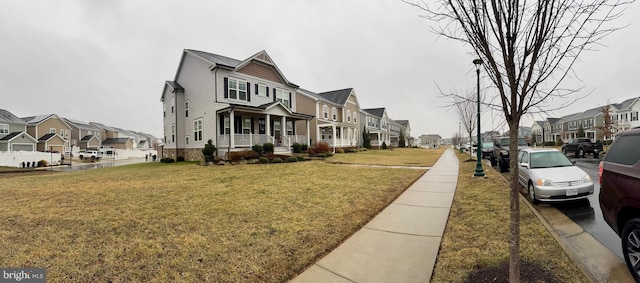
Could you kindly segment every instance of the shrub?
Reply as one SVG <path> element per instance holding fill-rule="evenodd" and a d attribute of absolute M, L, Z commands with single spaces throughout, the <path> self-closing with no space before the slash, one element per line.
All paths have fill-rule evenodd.
<path fill-rule="evenodd" d="M 213 140 L 209 139 L 202 150 L 202 152 L 204 156 L 205 162 L 213 162 L 215 159 L 215 154 L 217 151 L 216 147 L 212 143 L 212 141 Z"/>
<path fill-rule="evenodd" d="M 45 160 L 40 160 L 37 165 L 39 167 L 44 167 L 48 166 L 48 162 Z"/>
<path fill-rule="evenodd" d="M 297 158 L 299 161 L 305 161 L 306 159 L 304 156 L 300 155 L 298 155 Z"/>
<path fill-rule="evenodd" d="M 182 156 L 178 156 L 177 158 L 177 162 L 184 162 L 185 160 L 186 159 Z"/>
<path fill-rule="evenodd" d="M 330 157 L 334 155 L 332 152 L 327 152 L 323 154 L 325 155 L 323 156 L 327 157 Z"/>
<path fill-rule="evenodd" d="M 562 146 L 563 145 L 563 141 L 560 139 L 557 140 L 555 145 L 558 146 Z"/>
<path fill-rule="evenodd" d="M 282 159 L 277 157 L 275 159 L 274 157 L 271 161 L 271 163 L 282 163 Z"/>
<path fill-rule="evenodd" d="M 260 144 L 256 144 L 252 146 L 252 150 L 256 153 L 261 156 L 264 152 L 263 145 Z"/>
<path fill-rule="evenodd" d="M 382 145 L 382 149 L 388 149 L 388 147 L 385 141 L 384 143 L 383 141 Z"/>
<path fill-rule="evenodd" d="M 544 144 L 544 146 L 555 146 L 555 142 L 553 141 L 545 141 Z"/>
<path fill-rule="evenodd" d="M 321 142 L 317 144 L 316 143 L 315 150 L 318 153 L 330 152 L 331 150 L 328 143 L 324 142 Z"/>
<path fill-rule="evenodd" d="M 307 152 L 310 157 L 314 157 L 317 156 L 317 152 L 315 147 L 312 147 L 308 149 Z"/>
<path fill-rule="evenodd" d="M 288 162 L 298 162 L 298 158 L 294 156 L 292 156 L 288 158 L 287 161 Z"/>
<path fill-rule="evenodd" d="M 274 144 L 272 143 L 265 143 L 263 146 L 264 153 L 273 153 L 274 151 Z"/>
<path fill-rule="evenodd" d="M 269 163 L 269 159 L 266 157 L 260 157 L 259 160 L 260 163 L 264 164 Z"/>
<path fill-rule="evenodd" d="M 245 151 L 240 151 L 230 152 L 228 156 L 229 161 L 234 162 L 235 162 L 242 160 L 246 160 L 255 159 L 259 157 L 259 156 L 255 151 L 251 150 L 243 150 Z"/>
<path fill-rule="evenodd" d="M 309 150 L 308 149 L 308 145 L 306 144 L 302 144 L 301 149 L 303 151 Z"/>
<path fill-rule="evenodd" d="M 302 151 L 302 144 L 297 143 L 293 143 L 292 146 L 293 152 L 296 153 L 301 153 Z"/>
<path fill-rule="evenodd" d="M 339 154 L 345 153 L 344 149 L 340 148 L 336 150 L 336 153 L 341 153 Z"/>
<path fill-rule="evenodd" d="M 172 158 L 166 157 L 164 158 L 163 158 L 159 161 L 162 163 L 173 163 L 176 161 Z"/>

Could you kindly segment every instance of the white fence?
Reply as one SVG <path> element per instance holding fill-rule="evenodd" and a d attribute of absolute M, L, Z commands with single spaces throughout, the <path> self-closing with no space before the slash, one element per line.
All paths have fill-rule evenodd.
<path fill-rule="evenodd" d="M 18 168 L 27 167 L 35 167 L 32 165 L 37 165 L 39 161 L 44 160 L 49 164 L 56 165 L 61 164 L 61 155 L 58 153 L 32 152 L 30 151 L 14 151 L 10 152 L 4 151 L 0 151 L 0 166 L 14 167 Z"/>

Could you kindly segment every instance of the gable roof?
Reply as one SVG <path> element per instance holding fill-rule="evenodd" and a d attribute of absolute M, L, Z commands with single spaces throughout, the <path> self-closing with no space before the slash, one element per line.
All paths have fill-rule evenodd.
<path fill-rule="evenodd" d="M 42 115 L 25 117 L 21 118 L 27 123 L 28 126 L 36 126 L 41 123 L 53 117 L 54 117 L 58 119 L 64 124 L 68 127 L 71 128 L 71 126 L 62 118 L 55 114 L 44 114 Z"/>
<path fill-rule="evenodd" d="M 409 120 L 395 120 L 395 122 L 406 128 L 407 128 L 409 124 Z"/>
<path fill-rule="evenodd" d="M 88 124 L 92 125 L 100 130 L 115 132 L 118 132 L 118 130 L 100 123 L 96 122 L 91 122 Z"/>
<path fill-rule="evenodd" d="M 320 93 L 317 94 L 317 95 L 326 99 L 333 102 L 337 103 L 341 105 L 345 105 L 347 101 L 353 90 L 353 88 L 347 88 L 345 89 L 337 90 Z"/>
<path fill-rule="evenodd" d="M 377 117 L 383 117 L 385 110 L 385 108 L 372 108 L 368 109 L 363 109 L 363 111 L 367 111 L 366 112 L 371 114 Z"/>
<path fill-rule="evenodd" d="M 13 132 L 9 134 L 1 138 L 0 137 L 0 141 L 9 141 L 22 134 L 26 136 L 33 141 L 36 142 L 36 139 L 32 137 L 32 136 L 25 132 Z"/>
<path fill-rule="evenodd" d="M 6 110 L 2 109 L 0 109 L 0 122 L 3 122 L 17 124 L 25 125 L 27 123 L 26 122 L 10 112 Z"/>
<path fill-rule="evenodd" d="M 109 138 L 102 141 L 103 146 L 104 145 L 113 144 L 125 144 L 131 139 L 127 138 Z"/>
<path fill-rule="evenodd" d="M 50 133 L 46 134 L 39 138 L 38 141 L 47 141 L 56 136 L 56 134 L 54 133 Z"/>
<path fill-rule="evenodd" d="M 83 121 L 66 118 L 63 117 L 62 119 L 69 124 L 76 128 L 84 130 L 98 130 L 97 128 L 93 126 L 88 123 Z"/>

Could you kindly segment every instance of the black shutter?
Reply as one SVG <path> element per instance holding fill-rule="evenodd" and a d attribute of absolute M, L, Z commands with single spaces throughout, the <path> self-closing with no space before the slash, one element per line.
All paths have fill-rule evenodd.
<path fill-rule="evenodd" d="M 251 90 L 250 85 L 249 81 L 248 83 L 247 81 L 247 101 L 249 101 L 250 103 L 251 99 L 251 95 L 250 90 Z"/>
<path fill-rule="evenodd" d="M 235 126 L 234 133 L 238 134 L 241 134 L 242 132 L 242 117 L 235 117 L 235 123 L 234 128 Z"/>
<path fill-rule="evenodd" d="M 274 134 L 274 122 L 272 119 L 270 122 L 270 133 L 269 133 L 272 137 Z"/>
<path fill-rule="evenodd" d="M 259 95 L 259 85 L 257 84 L 255 84 L 255 94 L 258 95 Z"/>
<path fill-rule="evenodd" d="M 228 78 L 226 77 L 224 77 L 224 97 L 225 99 L 228 98 Z"/>
<path fill-rule="evenodd" d="M 254 134 L 255 134 L 254 127 L 255 129 L 255 121 L 254 117 L 251 117 L 251 133 Z"/>
<path fill-rule="evenodd" d="M 288 99 L 289 103 L 288 107 L 291 108 L 292 106 L 292 95 L 290 91 L 289 94 L 289 101 Z"/>
<path fill-rule="evenodd" d="M 219 134 L 222 135 L 224 135 L 224 115 L 222 114 L 218 115 L 220 116 L 219 120 L 220 130 Z"/>
<path fill-rule="evenodd" d="M 269 97 L 269 87 L 266 87 L 266 96 Z"/>
<path fill-rule="evenodd" d="M 273 92 L 273 100 L 275 103 L 276 99 L 276 90 L 274 87 Z"/>

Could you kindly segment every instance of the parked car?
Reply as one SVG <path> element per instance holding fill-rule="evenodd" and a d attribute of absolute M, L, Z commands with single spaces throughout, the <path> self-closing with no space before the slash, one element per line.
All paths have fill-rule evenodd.
<path fill-rule="evenodd" d="M 489 159 L 491 160 L 493 156 L 493 142 L 483 142 L 482 145 L 482 158 L 485 159 Z"/>
<path fill-rule="evenodd" d="M 640 127 L 619 133 L 615 138 L 604 158 L 599 165 L 599 176 L 600 188 L 599 201 L 604 220 L 621 238 L 622 251 L 627 266 L 636 282 L 640 282 L 640 239 L 640 131 Z"/>
<path fill-rule="evenodd" d="M 567 154 L 573 153 L 574 155 L 582 158 L 585 157 L 585 154 L 592 154 L 594 158 L 598 158 L 600 153 L 603 149 L 602 143 L 596 142 L 592 142 L 590 138 L 574 138 L 576 139 L 571 139 L 566 143 L 562 145 L 562 153 Z"/>
<path fill-rule="evenodd" d="M 95 160 L 100 159 L 101 155 L 101 153 L 97 151 L 87 151 L 83 152 L 80 152 L 78 157 L 82 160 L 86 158 L 86 159 L 90 159 Z"/>
<path fill-rule="evenodd" d="M 588 173 L 578 167 L 561 152 L 557 149 L 545 148 L 527 148 L 519 151 L 518 160 L 520 166 L 518 179 L 521 186 L 527 189 L 529 199 L 532 203 L 543 202 L 554 202 L 583 199 L 593 194 L 594 190 L 594 185 L 592 180 Z"/>
<path fill-rule="evenodd" d="M 493 155 L 491 161 L 491 165 L 494 166 L 498 165 L 499 169 L 501 173 L 509 171 L 509 153 L 510 137 L 501 137 L 495 139 L 493 143 Z M 525 138 L 518 138 L 517 144 L 519 149 L 528 148 Z"/>

